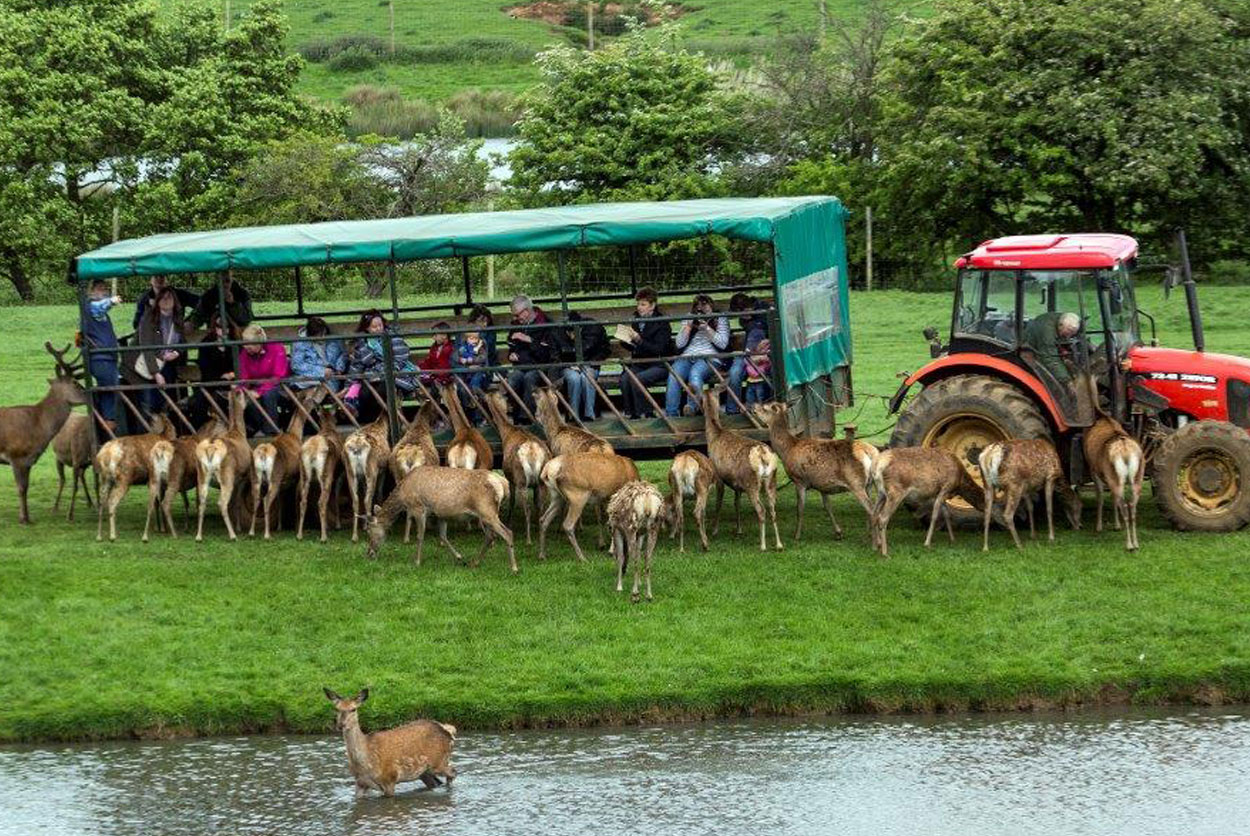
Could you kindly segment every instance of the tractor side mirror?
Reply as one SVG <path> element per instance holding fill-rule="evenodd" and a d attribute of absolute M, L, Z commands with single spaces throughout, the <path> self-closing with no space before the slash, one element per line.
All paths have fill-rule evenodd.
<path fill-rule="evenodd" d="M 924 327 L 922 334 L 929 344 L 930 354 L 932 358 L 937 358 L 942 352 L 942 346 L 939 338 L 937 329 L 933 326 Z"/>

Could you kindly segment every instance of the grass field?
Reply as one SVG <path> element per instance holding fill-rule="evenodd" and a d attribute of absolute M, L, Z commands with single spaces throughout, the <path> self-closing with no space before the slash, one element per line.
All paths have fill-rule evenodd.
<path fill-rule="evenodd" d="M 146 492 L 140 487 L 126 500 L 117 544 L 96 544 L 91 514 L 70 525 L 50 512 L 56 479 L 49 455 L 36 469 L 32 499 L 35 526 L 18 527 L 12 476 L 0 468 L 0 740 L 291 730 L 328 731 L 332 718 L 320 689 L 372 686 L 371 721 L 378 725 L 427 714 L 465 727 L 695 717 L 750 711 L 919 710 L 1067 705 L 1114 700 L 1243 700 L 1250 696 L 1250 535 L 1181 535 L 1165 529 L 1149 500 L 1142 514 L 1142 552 L 1128 556 L 1117 533 L 1059 532 L 1059 543 L 1010 550 L 1005 532 L 993 534 L 994 551 L 982 555 L 971 532 L 923 550 L 921 531 L 896 522 L 888 562 L 868 552 L 861 514 L 845 494 L 834 502 L 847 539 L 833 542 L 827 520 L 809 510 L 804 542 L 792 544 L 793 491 L 782 492 L 783 553 L 755 551 L 751 525 L 741 537 L 724 528 L 711 554 L 678 554 L 666 541 L 656 553 L 654 604 L 634 606 L 614 591 L 614 569 L 604 556 L 579 565 L 561 538 L 542 565 L 531 547 L 519 545 L 520 576 L 512 577 L 498 548 L 475 570 L 457 566 L 434 544 L 419 570 L 408 561 L 409 550 L 393 540 L 372 564 L 342 533 L 325 546 L 280 534 L 275 541 L 226 543 L 218 520 L 201 546 L 186 538 L 138 543 Z M 889 292 L 852 297 L 857 390 L 889 394 L 898 370 L 915 368 L 926 354 L 920 327 L 945 320 L 948 297 Z M 40 344 L 75 327 L 72 307 L 0 310 L 6 339 L 0 345 L 0 391 L 6 404 L 39 398 L 50 363 Z M 1250 289 L 1203 288 L 1209 349 L 1250 354 L 1243 316 Z M 1164 342 L 1182 346 L 1188 338 L 1183 299 L 1145 289 L 1141 303 L 1159 318 Z M 857 421 L 866 430 L 886 425 L 880 400 L 868 400 Z M 650 464 L 644 473 L 660 481 L 664 465 Z M 471 548 L 477 537 L 460 533 L 457 546 Z"/>

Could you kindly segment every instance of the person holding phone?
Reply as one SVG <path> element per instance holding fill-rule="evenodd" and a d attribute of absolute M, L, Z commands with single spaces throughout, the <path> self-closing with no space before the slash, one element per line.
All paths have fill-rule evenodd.
<path fill-rule="evenodd" d="M 730 337 L 729 318 L 715 315 L 715 308 L 711 298 L 703 293 L 694 298 L 691 309 L 692 317 L 682 322 L 674 343 L 681 354 L 672 364 L 673 373 L 669 375 L 665 406 L 666 415 L 678 416 L 685 390 L 682 383 L 687 383 L 694 395 L 686 404 L 684 410 L 685 415 L 698 414 L 701 410 L 699 399 L 705 382 L 715 377 L 713 367 L 720 368 L 721 362 L 715 355 L 727 350 Z"/>

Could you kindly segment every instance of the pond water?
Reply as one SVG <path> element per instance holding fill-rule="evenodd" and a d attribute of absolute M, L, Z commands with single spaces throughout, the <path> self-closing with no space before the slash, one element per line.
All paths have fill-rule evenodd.
<path fill-rule="evenodd" d="M 461 734 L 454 760 L 460 772 L 453 791 L 408 789 L 395 798 L 354 800 L 341 740 L 327 737 L 257 737 L 142 743 L 0 747 L 0 834 L 359 834 L 404 833 L 685 834 L 727 833 L 952 834 L 1224 834 L 1250 833 L 1250 709 L 1171 713 L 1124 711 L 1047 715 L 999 715 L 738 721 L 681 726 Z"/>

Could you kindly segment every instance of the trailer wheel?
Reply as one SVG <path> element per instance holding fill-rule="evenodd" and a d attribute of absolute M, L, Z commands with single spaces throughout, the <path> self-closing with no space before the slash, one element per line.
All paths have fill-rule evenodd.
<path fill-rule="evenodd" d="M 982 484 L 977 462 L 980 451 L 992 442 L 1016 438 L 1052 438 L 1051 430 L 1035 403 L 1010 383 L 984 375 L 962 375 L 944 379 L 926 387 L 909 403 L 899 418 L 890 441 L 890 447 L 924 446 L 945 448 L 954 453 L 977 483 Z M 963 525 L 981 522 L 982 515 L 961 499 L 947 500 L 953 519 Z"/>
<path fill-rule="evenodd" d="M 1189 423 L 1167 437 L 1153 456 L 1153 489 L 1161 513 L 1178 530 L 1222 532 L 1237 530 L 1250 521 L 1250 435 L 1232 423 L 1206 420 Z"/>

